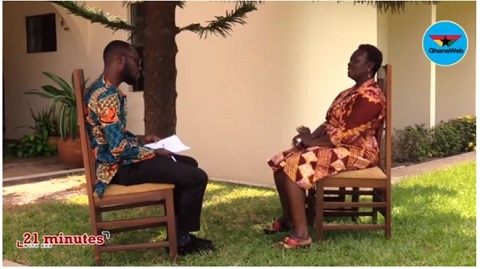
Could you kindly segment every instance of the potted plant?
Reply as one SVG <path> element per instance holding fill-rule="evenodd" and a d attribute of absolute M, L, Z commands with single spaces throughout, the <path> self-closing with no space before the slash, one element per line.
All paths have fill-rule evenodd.
<path fill-rule="evenodd" d="M 54 148 L 47 144 L 48 134 L 47 126 L 43 124 L 36 126 L 34 134 L 25 135 L 19 140 L 12 143 L 8 143 L 9 153 L 14 156 L 11 157 L 27 158 L 43 156 L 50 156 L 56 152 L 56 147 Z"/>
<path fill-rule="evenodd" d="M 30 128 L 36 131 L 43 130 L 47 130 L 47 143 L 51 149 L 55 149 L 52 151 L 57 151 L 58 139 L 60 136 L 58 120 L 58 115 L 56 114 L 55 107 L 51 107 L 48 109 L 43 109 L 40 111 L 34 112 L 30 107 L 30 114 L 33 119 L 35 123 L 35 126 L 30 126 Z"/>
<path fill-rule="evenodd" d="M 58 121 L 58 128 L 61 139 L 58 139 L 58 149 L 59 157 L 68 169 L 79 168 L 83 166 L 81 147 L 80 140 L 78 137 L 78 123 L 76 101 L 73 83 L 69 84 L 62 78 L 52 73 L 47 72 L 43 72 L 43 74 L 53 81 L 57 86 L 45 85 L 41 87 L 41 90 L 35 89 L 25 92 L 26 94 L 37 95 L 51 100 L 50 105 L 51 108 L 59 108 Z"/>

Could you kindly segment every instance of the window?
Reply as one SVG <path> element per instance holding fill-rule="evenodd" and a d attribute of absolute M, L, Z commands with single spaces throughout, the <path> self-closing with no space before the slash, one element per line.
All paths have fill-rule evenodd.
<path fill-rule="evenodd" d="M 40 15 L 34 16 L 27 16 L 26 19 L 27 46 L 27 53 L 46 52 L 57 51 L 56 27 L 55 14 L 53 13 L 51 14 Z"/>
<path fill-rule="evenodd" d="M 136 49 L 139 55 L 142 60 L 142 70 L 143 68 L 143 50 L 144 34 L 142 29 L 144 28 L 145 10 L 145 4 L 142 2 L 138 3 L 131 4 L 131 18 L 132 24 L 140 30 L 132 32 L 131 40 L 133 45 Z M 144 91 L 144 77 L 142 72 L 141 76 L 133 86 L 133 91 Z"/>

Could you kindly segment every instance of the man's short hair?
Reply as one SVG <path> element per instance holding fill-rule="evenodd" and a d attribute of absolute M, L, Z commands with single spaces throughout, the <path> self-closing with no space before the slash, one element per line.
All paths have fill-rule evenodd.
<path fill-rule="evenodd" d="M 132 48 L 131 44 L 121 40 L 114 40 L 109 43 L 105 48 L 103 52 L 103 58 L 104 62 L 107 62 L 107 59 L 122 53 L 129 50 L 131 48 Z"/>

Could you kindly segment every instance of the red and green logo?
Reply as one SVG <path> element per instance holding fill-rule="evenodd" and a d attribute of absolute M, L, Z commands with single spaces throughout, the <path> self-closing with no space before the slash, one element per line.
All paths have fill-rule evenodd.
<path fill-rule="evenodd" d="M 461 35 L 430 35 L 430 38 L 441 47 L 447 46 L 449 47 L 451 46 L 463 36 Z"/>

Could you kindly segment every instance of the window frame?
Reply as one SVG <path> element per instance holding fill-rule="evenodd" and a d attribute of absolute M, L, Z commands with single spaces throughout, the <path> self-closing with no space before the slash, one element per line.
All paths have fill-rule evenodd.
<path fill-rule="evenodd" d="M 27 54 L 36 53 L 54 52 L 58 51 L 57 24 L 57 19 L 55 13 L 48 13 L 44 14 L 25 16 L 26 45 L 26 50 Z M 32 27 L 36 27 L 38 28 L 29 29 Z"/>

